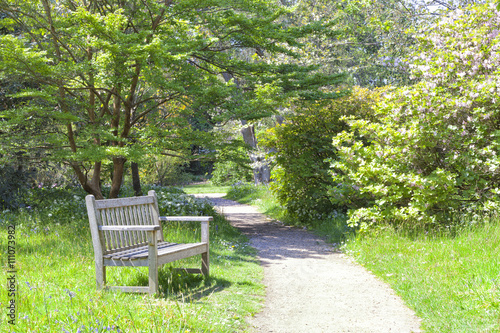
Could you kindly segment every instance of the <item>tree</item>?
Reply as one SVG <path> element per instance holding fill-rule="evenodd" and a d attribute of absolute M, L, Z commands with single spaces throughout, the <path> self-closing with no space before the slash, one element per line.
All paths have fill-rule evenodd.
<path fill-rule="evenodd" d="M 214 123 L 230 119 L 254 119 L 272 111 L 259 101 L 261 87 L 278 87 L 282 95 L 305 99 L 328 98 L 318 89 L 332 82 L 336 77 L 312 72 L 315 68 L 274 62 L 244 60 L 234 55 L 242 50 L 261 53 L 295 55 L 291 47 L 301 47 L 297 40 L 309 34 L 326 33 L 328 25 L 316 24 L 298 28 L 283 27 L 278 19 L 287 11 L 267 1 L 259 0 L 142 1 L 103 1 L 88 0 L 34 1 L 0 0 L 1 25 L 7 30 L 16 27 L 16 31 L 2 38 L 0 52 L 2 79 L 14 82 L 23 80 L 33 84 L 34 88 L 26 88 L 16 96 L 28 99 L 25 103 L 2 111 L 0 129 L 3 150 L 15 149 L 28 150 L 35 148 L 48 151 L 50 158 L 68 163 L 73 169 L 82 187 L 99 198 L 103 198 L 100 183 L 104 165 L 112 165 L 111 197 L 116 197 L 121 186 L 126 160 L 137 161 L 148 153 L 159 153 L 186 149 L 197 136 L 207 140 L 206 135 L 190 128 L 187 118 L 196 117 Z M 230 74 L 235 79 L 225 82 L 222 74 Z"/>

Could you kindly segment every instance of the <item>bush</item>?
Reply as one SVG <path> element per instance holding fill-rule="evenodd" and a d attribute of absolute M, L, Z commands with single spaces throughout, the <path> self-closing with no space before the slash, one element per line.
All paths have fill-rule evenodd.
<path fill-rule="evenodd" d="M 371 226 L 389 222 L 399 225 L 439 226 L 449 224 L 455 214 L 465 211 L 498 209 L 498 199 L 500 180 L 500 101 L 498 97 L 500 90 L 500 73 L 497 66 L 500 56 L 500 17 L 494 5 L 478 5 L 467 8 L 465 13 L 459 10 L 453 12 L 419 37 L 420 50 L 416 53 L 411 66 L 414 76 L 422 80 L 414 86 L 400 88 L 389 94 L 376 108 L 375 121 L 357 120 L 351 122 L 351 131 L 340 134 L 334 141 L 341 159 L 333 164 L 334 181 L 342 183 L 347 191 L 358 188 L 361 193 L 373 200 L 369 207 L 360 208 L 351 206 L 349 223 L 365 229 Z M 336 197 L 338 204 L 348 204 L 341 190 Z M 354 136 L 356 131 L 370 144 L 366 145 Z"/>
<path fill-rule="evenodd" d="M 310 223 L 314 220 L 320 220 L 326 218 L 336 209 L 342 209 L 343 205 L 331 202 L 328 189 L 336 185 L 329 173 L 330 166 L 329 159 L 336 159 L 336 150 L 332 145 L 332 137 L 341 132 L 348 129 L 346 122 L 341 120 L 341 116 L 354 116 L 362 118 L 370 118 L 373 112 L 371 108 L 374 103 L 379 97 L 383 90 L 379 89 L 374 91 L 355 87 L 351 95 L 323 104 L 311 104 L 304 106 L 284 123 L 267 131 L 263 144 L 272 150 L 270 154 L 274 161 L 275 165 L 272 171 L 272 178 L 271 189 L 279 201 L 285 207 L 287 216 L 303 223 Z"/>
<path fill-rule="evenodd" d="M 24 206 L 24 197 L 26 194 L 29 187 L 29 178 L 26 173 L 9 165 L 0 166 L 0 208 L 5 209 L 16 209 Z"/>
<path fill-rule="evenodd" d="M 184 169 L 188 162 L 177 157 L 167 156 L 160 156 L 156 157 L 150 156 L 140 164 L 140 174 L 141 182 L 148 184 L 155 184 L 161 186 L 168 186 L 181 184 L 189 181 L 189 177 L 184 173 Z"/>
<path fill-rule="evenodd" d="M 244 148 L 241 147 L 233 150 L 222 150 L 218 155 L 218 159 L 214 164 L 214 168 L 212 172 L 211 183 L 217 186 L 232 185 L 239 182 L 250 182 L 253 178 L 252 170 L 248 165 L 250 161 Z"/>

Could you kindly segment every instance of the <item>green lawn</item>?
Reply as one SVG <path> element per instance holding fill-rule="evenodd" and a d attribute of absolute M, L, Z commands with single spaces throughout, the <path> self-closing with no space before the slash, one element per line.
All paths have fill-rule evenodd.
<path fill-rule="evenodd" d="M 347 243 L 344 247 L 344 251 L 389 284 L 423 320 L 423 328 L 427 332 L 500 332 L 500 226 L 497 222 L 463 230 L 457 236 L 444 232 L 432 235 L 407 236 L 388 230 L 356 239 Z"/>
<path fill-rule="evenodd" d="M 248 246 L 247 240 L 222 217 L 216 217 L 210 228 L 211 274 L 207 279 L 197 275 L 188 275 L 172 270 L 170 266 L 163 266 L 160 275 L 160 295 L 155 297 L 142 294 L 129 294 L 118 292 L 96 291 L 93 252 L 86 214 L 81 212 L 83 197 L 79 194 L 67 194 L 68 209 L 57 211 L 58 204 L 31 211 L 27 209 L 16 212 L 4 212 L 0 214 L 0 254 L 2 269 L 0 280 L 5 281 L 11 276 L 8 259 L 15 259 L 15 281 L 18 286 L 15 299 L 9 294 L 4 281 L 0 296 L 0 332 L 233 332 L 244 331 L 246 326 L 244 318 L 255 313 L 260 309 L 263 298 L 262 271 L 253 249 Z M 108 280 L 110 284 L 147 285 L 147 268 L 108 268 Z M 165 234 L 170 240 L 199 238 L 198 224 L 183 224 L 176 223 L 163 226 Z M 8 227 L 15 225 L 15 233 L 10 230 L 15 239 L 14 252 L 9 258 L 7 245 Z M 177 262 L 173 266 L 199 267 L 201 259 L 197 257 Z M 8 323 L 9 305 L 12 298 L 15 302 L 16 321 L 14 326 Z M 179 202 L 172 202 L 174 208 Z"/>
<path fill-rule="evenodd" d="M 208 182 L 201 182 L 203 183 L 198 183 L 189 185 L 185 185 L 183 188 L 184 192 L 188 194 L 194 194 L 215 193 L 227 193 L 231 187 L 232 186 L 216 186 L 212 185 Z"/>

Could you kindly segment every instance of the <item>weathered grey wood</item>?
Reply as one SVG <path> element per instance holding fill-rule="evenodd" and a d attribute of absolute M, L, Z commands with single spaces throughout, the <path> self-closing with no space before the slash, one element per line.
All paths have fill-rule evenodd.
<path fill-rule="evenodd" d="M 154 199 L 149 196 L 140 196 L 142 197 L 123 198 L 100 200 L 96 200 L 96 208 L 99 209 L 118 207 L 135 206 L 137 205 L 152 204 L 154 203 Z"/>
<path fill-rule="evenodd" d="M 87 208 L 95 257 L 97 288 L 116 289 L 128 292 L 148 292 L 152 294 L 158 293 L 158 267 L 167 263 L 201 254 L 202 258 L 201 269 L 183 268 L 186 272 L 208 275 L 209 271 L 209 223 L 214 218 L 197 216 L 181 217 L 160 217 L 156 195 L 154 191 L 149 191 L 148 196 L 116 199 L 100 200 L 96 201 L 92 194 L 86 197 Z M 147 266 L 149 270 L 149 287 L 106 286 L 106 266 L 131 266 L 136 267 Z M 180 244 L 165 242 L 160 221 L 190 221 L 201 222 L 201 243 Z"/>
<path fill-rule="evenodd" d="M 96 202 L 95 197 L 91 195 L 86 197 L 86 202 L 88 213 L 94 252 L 96 272 L 96 279 L 97 287 L 100 288 L 104 287 L 106 280 L 105 267 L 103 261 L 104 260 L 103 256 L 104 240 L 97 227 L 102 223 L 99 218 L 100 214 L 96 214 Z"/>
<path fill-rule="evenodd" d="M 208 222 L 213 221 L 213 217 L 209 216 L 160 216 L 160 221 L 170 221 L 191 222 Z"/>
<path fill-rule="evenodd" d="M 202 253 L 202 266 L 201 270 L 203 275 L 208 276 L 209 274 L 209 246 L 207 246 L 206 251 L 207 252 Z M 201 224 L 201 239 L 202 243 L 209 244 L 209 222 L 207 221 L 202 221 Z"/>
<path fill-rule="evenodd" d="M 157 238 L 156 233 L 153 231 L 147 233 L 148 239 L 148 249 L 149 283 L 149 293 L 152 295 L 158 293 L 158 259 Z"/>
<path fill-rule="evenodd" d="M 137 286 L 106 286 L 105 289 L 114 290 L 119 290 L 123 292 L 136 293 L 148 293 L 150 288 L 149 287 Z"/>
<path fill-rule="evenodd" d="M 111 226 L 99 226 L 99 230 L 114 231 L 148 231 L 161 230 L 161 227 L 158 225 L 143 225 L 139 226 L 127 225 L 113 225 Z"/>

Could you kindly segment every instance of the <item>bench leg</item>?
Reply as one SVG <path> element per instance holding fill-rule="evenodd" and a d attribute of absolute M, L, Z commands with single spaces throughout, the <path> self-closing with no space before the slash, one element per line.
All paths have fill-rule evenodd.
<path fill-rule="evenodd" d="M 106 283 L 106 267 L 103 265 L 98 265 L 96 262 L 96 277 L 97 287 L 98 289 L 102 289 L 105 287 Z"/>
<path fill-rule="evenodd" d="M 152 261 L 157 261 L 155 260 L 150 260 L 149 273 L 149 295 L 153 295 L 158 293 L 158 268 L 157 264 L 152 264 Z"/>
<path fill-rule="evenodd" d="M 207 250 L 207 252 L 202 254 L 202 264 L 201 271 L 202 269 L 202 274 L 207 277 L 209 276 L 209 253 Z"/>
<path fill-rule="evenodd" d="M 149 294 L 151 295 L 158 294 L 158 264 L 157 247 L 157 243 L 156 234 L 152 232 L 148 232 L 148 240 L 149 244 L 148 251 L 148 255 L 149 277 Z"/>

